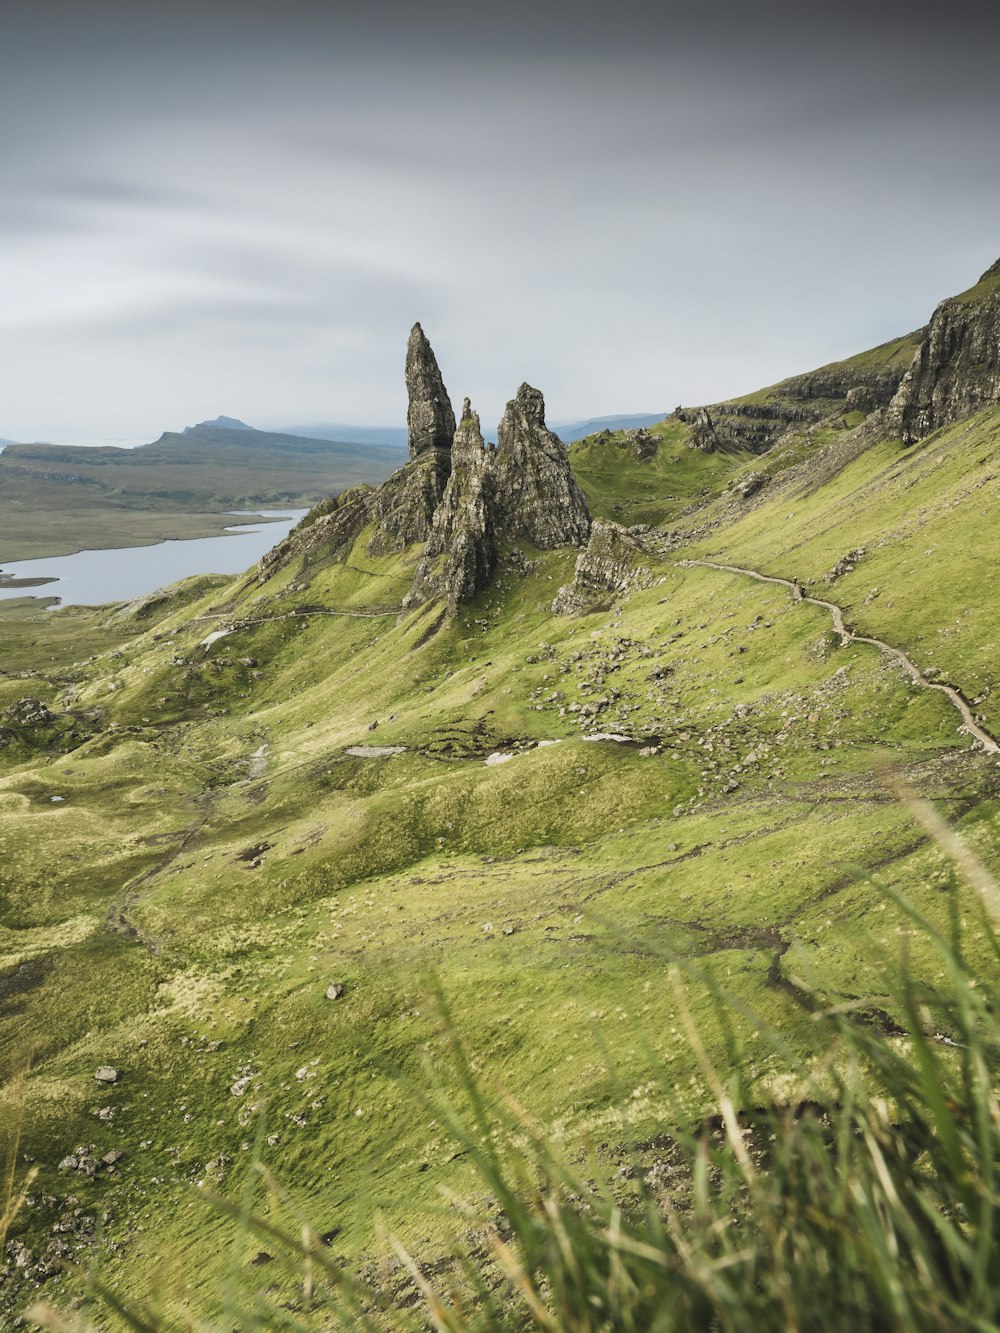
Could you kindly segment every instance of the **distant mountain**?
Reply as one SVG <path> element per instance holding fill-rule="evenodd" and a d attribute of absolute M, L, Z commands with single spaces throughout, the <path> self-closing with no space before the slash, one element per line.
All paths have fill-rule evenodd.
<path fill-rule="evenodd" d="M 406 459 L 405 449 L 358 442 L 331 441 L 256 430 L 230 418 L 221 418 L 176 432 L 166 432 L 155 442 L 130 448 L 37 444 L 9 444 L 0 455 L 0 527 L 8 538 L 37 528 L 38 516 L 100 511 L 112 526 L 114 514 L 148 511 L 188 514 L 282 506 L 304 507 L 361 483 L 381 483 Z"/>
<path fill-rule="evenodd" d="M 551 428 L 564 442 L 571 443 L 590 435 L 606 429 L 614 431 L 652 426 L 664 420 L 666 412 L 645 414 L 616 415 L 569 422 L 550 422 Z"/>
<path fill-rule="evenodd" d="M 237 419 L 221 415 L 213 420 L 199 423 L 194 426 L 188 426 L 184 428 L 182 433 L 186 435 L 195 433 L 205 428 L 220 428 L 248 432 L 256 429 Z"/>
<path fill-rule="evenodd" d="M 345 440 L 406 448 L 408 435 L 404 426 L 357 426 L 339 423 L 321 423 L 284 428 L 286 434 L 307 436 L 318 439 Z M 549 422 L 550 428 L 567 444 L 604 429 L 617 430 L 653 425 L 663 420 L 667 412 L 641 414 L 617 415 L 581 420 Z M 486 440 L 496 442 L 496 430 L 492 427 L 484 427 L 483 433 Z"/>
<path fill-rule="evenodd" d="M 334 441 L 349 441 L 363 444 L 395 447 L 405 451 L 409 435 L 405 426 L 358 426 L 341 423 L 317 423 L 307 425 L 283 427 L 284 434 Z"/>

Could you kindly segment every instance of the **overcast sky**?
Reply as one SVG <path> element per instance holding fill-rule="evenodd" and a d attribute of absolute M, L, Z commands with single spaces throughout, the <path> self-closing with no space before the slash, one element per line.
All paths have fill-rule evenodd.
<path fill-rule="evenodd" d="M 489 422 L 524 378 L 544 389 L 551 419 L 658 410 L 735 395 L 872 345 L 924 323 L 937 299 L 970 285 L 1000 254 L 1000 105 L 996 5 L 711 3 L 481 4 L 351 2 L 352 17 L 337 0 L 0 0 L 0 436 L 18 439 L 135 440 L 224 412 L 259 425 L 327 420 L 396 424 L 406 415 L 401 366 L 409 327 L 419 318 L 435 347 L 453 398 L 469 395 Z"/>

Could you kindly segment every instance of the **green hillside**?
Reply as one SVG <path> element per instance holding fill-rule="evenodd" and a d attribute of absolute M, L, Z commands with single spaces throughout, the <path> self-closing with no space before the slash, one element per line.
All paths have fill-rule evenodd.
<path fill-rule="evenodd" d="M 223 511 L 278 506 L 302 507 L 350 486 L 381 481 L 404 459 L 403 451 L 388 447 L 321 440 L 204 423 L 183 433 L 167 432 L 154 443 L 132 448 L 10 444 L 0 455 L 0 561 L 69 553 L 84 548 L 138 545 L 165 539 L 216 535 L 233 520 Z"/>
<path fill-rule="evenodd" d="M 468 1108 L 459 1041 L 476 1084 L 544 1130 L 588 1176 L 607 1175 L 627 1210 L 631 1185 L 679 1123 L 698 1126 L 720 1105 L 712 1068 L 741 1114 L 761 1095 L 794 1108 L 803 1086 L 795 1068 L 843 1069 L 817 1039 L 817 1014 L 830 1006 L 892 1042 L 912 1033 L 912 1019 L 888 977 L 905 950 L 909 976 L 938 985 L 942 964 L 927 934 L 910 931 L 897 892 L 940 931 L 960 936 L 964 968 L 995 985 L 998 958 L 972 898 L 895 791 L 899 780 L 933 803 L 993 873 L 1000 873 L 998 630 L 989 579 L 1000 557 L 1000 407 L 948 425 L 908 448 L 880 431 L 885 364 L 901 374 L 910 339 L 844 364 L 882 387 L 845 423 L 842 408 L 784 431 L 769 450 L 700 447 L 693 412 L 637 433 L 594 434 L 571 447 L 571 466 L 596 522 L 587 548 L 539 544 L 485 522 L 492 557 L 489 585 L 450 614 L 439 596 L 416 599 L 425 540 L 391 539 L 394 494 L 423 495 L 440 460 L 431 446 L 387 487 L 317 509 L 271 562 L 239 579 L 192 580 L 152 603 L 6 619 L 0 689 L 0 1139 L 14 1193 L 36 1168 L 9 1234 L 30 1256 L 0 1289 L 0 1306 L 14 1313 L 39 1296 L 66 1310 L 93 1263 L 107 1291 L 91 1315 L 102 1330 L 127 1327 L 112 1301 L 138 1302 L 175 1321 L 218 1318 L 224 1296 L 258 1308 L 259 1327 L 336 1328 L 260 1232 L 239 1231 L 205 1192 L 252 1205 L 263 1223 L 324 1237 L 320 1252 L 381 1289 L 390 1309 L 372 1327 L 425 1327 L 397 1242 L 431 1275 L 462 1286 L 458 1254 L 494 1282 L 483 1238 L 499 1207 L 438 1099 Z M 437 498 L 471 525 L 505 449 L 469 456 L 475 483 Z M 553 614 L 553 601 L 591 559 L 589 603 L 574 614 Z M 843 609 L 849 629 L 900 650 L 924 681 L 879 646 L 845 639 L 813 596 Z M 984 740 L 969 733 L 943 682 L 967 699 Z M 94 459 L 119 479 L 132 463 Z M 45 1258 L 53 1234 L 66 1237 L 66 1252 Z M 157 468 L 181 443 L 155 445 Z"/>

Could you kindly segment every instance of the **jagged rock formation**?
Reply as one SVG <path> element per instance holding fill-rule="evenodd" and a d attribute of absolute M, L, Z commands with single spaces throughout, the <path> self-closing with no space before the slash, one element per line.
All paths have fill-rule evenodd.
<path fill-rule="evenodd" d="M 404 605 L 412 606 L 439 596 L 452 611 L 475 597 L 489 583 L 502 551 L 513 561 L 519 540 L 546 550 L 565 545 L 584 546 L 590 534 L 591 520 L 586 501 L 572 474 L 566 447 L 546 426 L 542 392 L 524 383 L 506 408 L 495 446 L 484 444 L 479 419 L 466 398 L 461 422 L 456 431 L 453 411 L 433 352 L 418 323 L 410 334 L 405 372 L 409 398 L 410 461 L 375 490 L 357 489 L 315 507 L 281 545 L 263 557 L 258 566 L 258 583 L 263 583 L 297 557 L 307 566 L 314 558 L 333 559 L 349 549 L 369 528 L 368 554 L 383 556 L 422 542 L 427 544 Z M 648 440 L 639 431 L 634 447 L 645 448 Z"/>
<path fill-rule="evenodd" d="M 989 269 L 969 293 L 943 301 L 934 312 L 911 365 L 885 413 L 885 433 L 910 444 L 940 428 L 1000 402 L 1000 260 Z"/>
<path fill-rule="evenodd" d="M 588 544 L 577 560 L 572 583 L 561 587 L 552 604 L 552 612 L 561 615 L 579 615 L 608 607 L 615 596 L 648 584 L 651 575 L 649 568 L 640 562 L 645 553 L 642 538 L 651 531 L 647 526 L 627 528 L 613 522 L 596 520 L 593 524 Z"/>
<path fill-rule="evenodd" d="M 376 521 L 376 528 L 368 546 L 369 555 L 381 555 L 402 551 L 406 546 L 429 538 L 435 513 L 444 495 L 451 469 L 449 450 L 429 449 L 396 472 L 371 495 L 370 516 Z"/>
<path fill-rule="evenodd" d="M 451 474 L 428 541 L 425 557 L 418 568 L 407 604 L 412 605 L 436 595 L 444 597 L 452 611 L 487 586 L 498 559 L 500 547 L 525 540 L 543 549 L 583 544 L 589 535 L 591 520 L 584 496 L 572 475 L 565 446 L 545 425 L 543 395 L 525 383 L 508 404 L 499 428 L 497 447 L 484 445 L 479 419 L 465 399 L 462 422 L 453 442 Z"/>
<path fill-rule="evenodd" d="M 465 398 L 462 419 L 452 444 L 452 469 L 440 505 L 435 514 L 423 561 L 418 566 L 408 604 L 416 604 L 434 595 L 442 595 L 452 609 L 468 601 L 489 584 L 496 561 L 490 463 L 494 450 L 487 451 L 482 436 L 479 417 Z"/>
<path fill-rule="evenodd" d="M 368 487 L 357 487 L 321 502 L 308 513 L 283 541 L 262 556 L 257 565 L 257 582 L 262 585 L 295 557 L 308 561 L 315 552 L 330 556 L 353 544 L 368 523 L 373 491 Z"/>
<path fill-rule="evenodd" d="M 416 323 L 411 331 L 406 352 L 405 378 L 409 401 L 407 419 L 409 436 L 408 445 L 411 459 L 415 459 L 428 450 L 450 450 L 456 427 L 453 409 L 434 354 L 420 324 Z"/>
<path fill-rule="evenodd" d="M 498 429 L 498 443 L 491 468 L 497 530 L 506 536 L 524 538 L 543 550 L 566 545 L 583 545 L 589 538 L 591 520 L 585 498 L 573 476 L 566 449 L 557 436 L 546 427 L 544 399 L 540 391 L 524 383 L 507 405 Z"/>

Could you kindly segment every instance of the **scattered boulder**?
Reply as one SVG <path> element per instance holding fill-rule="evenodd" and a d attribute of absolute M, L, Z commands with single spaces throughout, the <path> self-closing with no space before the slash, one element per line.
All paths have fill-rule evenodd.
<path fill-rule="evenodd" d="M 345 983 L 339 982 L 333 982 L 327 988 L 325 994 L 327 999 L 332 1001 L 341 998 L 346 992 L 346 987 Z"/>
<path fill-rule="evenodd" d="M 115 1084 L 121 1079 L 121 1071 L 111 1066 L 101 1066 L 96 1069 L 94 1077 L 99 1083 L 106 1084 Z"/>
<path fill-rule="evenodd" d="M 734 492 L 744 499 L 748 499 L 759 492 L 768 483 L 769 477 L 763 472 L 753 471 L 734 485 Z"/>
<path fill-rule="evenodd" d="M 4 714 L 5 720 L 16 726 L 43 726 L 48 725 L 55 721 L 55 715 L 42 700 L 32 697 L 24 697 L 9 707 Z"/>

